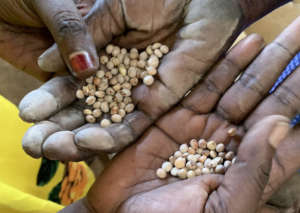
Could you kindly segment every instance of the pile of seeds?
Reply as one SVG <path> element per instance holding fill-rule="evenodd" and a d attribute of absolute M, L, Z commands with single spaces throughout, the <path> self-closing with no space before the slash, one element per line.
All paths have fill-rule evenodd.
<path fill-rule="evenodd" d="M 159 178 L 163 179 L 166 178 L 168 173 L 175 177 L 179 177 L 181 179 L 191 178 L 197 176 L 207 174 L 224 174 L 229 167 L 236 161 L 235 153 L 231 151 L 225 152 L 225 145 L 222 143 L 215 144 L 217 143 L 214 141 L 207 141 L 203 139 L 198 140 L 192 139 L 189 145 L 185 144 L 180 145 L 179 150 L 169 157 L 169 161 L 164 162 L 161 167 L 162 168 L 157 169 L 156 174 Z M 229 136 L 234 136 L 236 129 L 233 128 L 228 131 Z"/>
<path fill-rule="evenodd" d="M 165 45 L 159 43 L 155 43 L 147 47 L 146 50 L 139 53 L 137 49 L 133 48 L 127 51 L 127 49 L 109 44 L 106 48 L 105 54 L 101 55 L 100 58 L 101 70 L 98 71 L 95 76 L 86 79 L 86 84 L 80 89 L 76 91 L 76 98 L 85 100 L 86 107 L 83 111 L 84 114 L 88 123 L 94 123 L 100 120 L 100 125 L 103 127 L 107 127 L 112 123 L 120 123 L 127 113 L 131 113 L 135 109 L 131 96 L 131 92 L 132 88 L 138 85 L 140 81 L 149 86 L 154 83 L 154 77 L 157 73 L 158 66 L 163 56 L 169 52 L 169 48 Z"/>

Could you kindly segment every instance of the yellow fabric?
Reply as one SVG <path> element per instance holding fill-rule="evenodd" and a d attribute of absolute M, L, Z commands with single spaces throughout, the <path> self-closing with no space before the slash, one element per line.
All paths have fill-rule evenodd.
<path fill-rule="evenodd" d="M 22 149 L 21 141 L 25 131 L 31 126 L 18 118 L 18 111 L 16 107 L 0 95 L 0 134 L 1 138 L 0 143 L 0 170 L 1 168 L 0 177 L 0 213 L 51 213 L 59 211 L 63 206 L 59 205 L 47 200 L 50 192 L 62 179 L 64 171 L 64 165 L 59 163 L 59 167 L 54 177 L 46 186 L 42 187 L 36 186 L 37 175 L 41 164 L 41 159 L 34 159 L 25 154 L 25 153 Z M 88 189 L 94 180 L 93 175 L 89 169 L 88 174 L 89 180 Z M 86 187 L 85 192 L 88 190 Z"/>

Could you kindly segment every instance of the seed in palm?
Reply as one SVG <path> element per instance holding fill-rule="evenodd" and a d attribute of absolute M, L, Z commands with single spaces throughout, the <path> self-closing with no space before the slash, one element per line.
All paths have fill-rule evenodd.
<path fill-rule="evenodd" d="M 192 178 L 196 176 L 210 174 L 224 174 L 233 163 L 236 159 L 234 152 L 226 150 L 224 143 L 217 143 L 214 141 L 205 142 L 207 141 L 203 139 L 198 140 L 192 139 L 189 144 L 184 144 L 180 145 L 178 149 L 174 154 L 169 157 L 169 161 L 164 162 L 161 167 L 157 171 L 157 176 L 162 179 L 166 178 L 168 173 L 172 176 L 177 177 L 181 179 Z"/>
<path fill-rule="evenodd" d="M 86 117 L 86 121 L 89 123 L 99 122 L 102 127 L 107 127 L 113 123 L 120 123 L 126 115 L 134 110 L 135 106 L 132 100 L 132 89 L 140 83 L 144 83 L 146 86 L 150 86 L 154 83 L 157 72 L 157 69 L 163 56 L 168 53 L 169 49 L 167 46 L 159 43 L 157 43 L 148 46 L 145 50 L 140 52 L 135 48 L 129 50 L 110 44 L 106 46 L 105 53 L 100 56 L 99 60 L 101 68 L 95 75 L 86 79 L 84 85 L 76 91 L 76 97 L 84 101 L 86 106 L 83 112 Z"/>

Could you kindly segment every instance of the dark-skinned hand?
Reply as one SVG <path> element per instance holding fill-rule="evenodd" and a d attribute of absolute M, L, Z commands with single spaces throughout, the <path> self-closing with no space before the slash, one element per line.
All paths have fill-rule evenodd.
<path fill-rule="evenodd" d="M 170 212 L 174 213 L 189 212 L 228 212 L 232 213 L 269 212 L 282 212 L 284 211 L 265 205 L 268 200 L 300 167 L 298 157 L 300 152 L 299 141 L 300 134 L 299 127 L 292 129 L 282 141 L 288 127 L 289 120 L 297 114 L 300 106 L 300 99 L 298 95 L 300 88 L 298 82 L 300 78 L 300 71 L 294 73 L 271 95 L 269 91 L 282 71 L 299 49 L 298 37 L 300 25 L 300 19 L 296 19 L 274 42 L 263 48 L 263 42 L 259 36 L 253 35 L 242 41 L 234 48 L 228 54 L 205 78 L 179 105 L 157 121 L 137 142 L 117 155 L 96 182 L 90 191 L 86 199 L 78 202 L 61 212 L 72 212 L 72 208 L 82 208 L 82 212 L 132 212 L 142 212 L 149 213 Z M 225 176 L 211 175 L 200 176 L 189 180 L 177 182 L 175 178 L 169 177 L 165 180 L 158 179 L 155 170 L 177 150 L 180 144 L 189 142 L 193 138 L 202 138 L 219 142 L 225 142 L 227 148 L 238 152 L 238 162 L 228 170 Z M 238 128 L 238 137 L 232 139 L 227 136 L 228 129 L 233 127 Z M 299 205 L 294 204 L 285 212 L 295 212 L 299 211 Z M 236 76 L 243 71 L 242 76 L 235 82 Z M 275 146 L 271 145 L 274 138 L 277 142 Z"/>
<path fill-rule="evenodd" d="M 230 46 L 242 28 L 265 13 L 267 8 L 259 2 L 256 9 L 257 14 L 249 13 L 253 10 L 242 1 L 226 0 L 217 1 L 199 0 L 186 1 L 178 0 L 170 0 L 148 1 L 146 5 L 143 1 L 127 0 L 121 1 L 115 0 L 98 0 L 84 19 L 98 49 L 112 41 L 122 47 L 135 47 L 142 48 L 156 41 L 170 44 L 171 52 L 163 60 L 159 68 L 159 74 L 154 84 L 150 87 L 143 85 L 136 87 L 133 92 L 133 98 L 137 108 L 134 112 L 126 116 L 123 123 L 113 125 L 105 129 L 101 128 L 97 125 L 84 125 L 84 117 L 82 113 L 82 108 L 75 99 L 75 91 L 80 85 L 70 77 L 61 77 L 52 79 L 40 88 L 28 94 L 20 104 L 20 115 L 26 121 L 38 123 L 28 131 L 23 140 L 23 146 L 26 152 L 35 157 L 45 156 L 51 159 L 62 160 L 82 160 L 97 153 L 119 151 L 139 137 L 148 127 L 173 106 L 180 101 L 185 94 L 202 79 L 219 58 Z M 64 70 L 64 64 L 60 61 L 58 48 L 54 45 L 40 57 L 39 63 L 46 71 Z M 275 8 L 286 1 L 270 1 L 269 9 Z M 48 64 L 56 66 L 52 69 L 47 68 Z"/>

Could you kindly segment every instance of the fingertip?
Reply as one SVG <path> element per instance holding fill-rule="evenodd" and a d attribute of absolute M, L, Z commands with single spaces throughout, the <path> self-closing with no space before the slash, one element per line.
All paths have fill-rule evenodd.
<path fill-rule="evenodd" d="M 112 136 L 104 129 L 100 127 L 89 127 L 91 128 L 84 129 L 78 132 L 75 136 L 75 144 L 79 147 L 84 150 L 93 150 L 96 152 L 100 152 L 104 151 L 106 152 L 110 152 L 114 151 L 117 147 L 116 148 L 115 142 Z"/>
<path fill-rule="evenodd" d="M 54 109 L 57 109 L 57 102 L 54 96 L 46 91 L 37 89 L 31 92 L 26 95 L 21 101 L 19 105 L 19 115 L 24 121 L 29 122 L 34 122 L 38 121 L 43 120 L 50 116 Z"/>
<path fill-rule="evenodd" d="M 43 71 L 48 72 L 56 72 L 65 71 L 66 69 L 66 67 L 63 61 L 59 51 L 56 44 L 47 49 L 42 55 L 40 55 L 37 62 L 39 66 Z"/>

